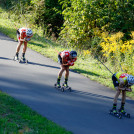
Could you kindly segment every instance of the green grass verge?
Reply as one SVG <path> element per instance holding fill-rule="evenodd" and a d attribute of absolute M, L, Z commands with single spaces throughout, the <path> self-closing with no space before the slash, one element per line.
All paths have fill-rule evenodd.
<path fill-rule="evenodd" d="M 0 92 L 0 134 L 70 134 L 72 133 L 67 131 L 63 128 L 62 128 L 56 124 L 49 120 L 48 120 L 30 109 L 30 108 L 16 100 L 8 95 L 4 93 Z"/>

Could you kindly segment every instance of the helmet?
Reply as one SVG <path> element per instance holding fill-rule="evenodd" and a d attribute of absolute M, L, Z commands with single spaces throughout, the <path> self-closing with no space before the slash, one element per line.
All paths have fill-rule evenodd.
<path fill-rule="evenodd" d="M 128 75 L 127 80 L 129 85 L 134 85 L 134 76 L 130 75 Z"/>
<path fill-rule="evenodd" d="M 72 58 L 76 58 L 77 56 L 77 52 L 75 51 L 71 51 L 70 54 Z"/>
<path fill-rule="evenodd" d="M 32 30 L 29 28 L 27 29 L 26 30 L 26 35 L 28 36 L 32 36 L 33 34 Z"/>

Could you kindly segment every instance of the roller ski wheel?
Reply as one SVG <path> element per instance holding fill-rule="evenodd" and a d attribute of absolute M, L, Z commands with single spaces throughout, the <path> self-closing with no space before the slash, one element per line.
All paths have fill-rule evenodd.
<path fill-rule="evenodd" d="M 111 110 L 110 109 L 109 114 L 114 116 L 120 119 L 122 118 L 122 115 L 118 112 L 113 112 L 113 110 Z"/>
<path fill-rule="evenodd" d="M 65 86 L 64 82 L 62 85 L 62 88 L 65 90 L 67 90 L 71 92 L 72 91 L 71 87 L 67 86 L 69 85 Z"/>
<path fill-rule="evenodd" d="M 119 113 L 123 116 L 129 118 L 130 118 L 130 114 L 126 112 L 121 112 L 119 109 Z"/>

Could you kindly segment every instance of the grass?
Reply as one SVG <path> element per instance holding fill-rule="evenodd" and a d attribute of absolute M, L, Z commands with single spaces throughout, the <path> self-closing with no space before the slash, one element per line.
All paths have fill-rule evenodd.
<path fill-rule="evenodd" d="M 30 109 L 30 108 L 16 100 L 10 96 L 2 92 L 0 92 L 0 134 L 70 134 L 72 133 L 67 131 L 63 128 L 62 128 L 53 122 L 49 120 L 48 120 Z"/>
<path fill-rule="evenodd" d="M 2 124 L 0 127 L 1 127 L 0 131 L 6 132 L 21 133 L 21 131 L 27 133 L 35 133 L 46 134 L 44 133 L 57 134 L 70 133 L 61 128 L 52 122 L 42 117 L 36 113 L 32 111 L 27 107 L 18 102 L 9 96 L 5 95 L 7 94 L 0 93 L 1 96 L 3 96 L 3 100 L 0 104 L 1 109 L 5 109 L 0 111 L 0 124 Z M 78 59 L 74 66 L 72 67 L 71 68 L 81 74 L 93 80 L 113 89 L 114 89 L 111 78 L 112 74 L 98 61 L 95 59 L 89 54 L 85 56 L 82 55 L 84 55 L 82 51 L 78 50 Z M 34 35 L 32 39 L 28 44 L 28 47 L 40 53 L 45 56 L 50 58 L 57 62 L 57 53 L 63 50 L 68 50 L 68 48 L 66 48 L 49 40 L 44 38 L 41 34 L 41 31 L 38 30 L 33 28 L 32 30 L 34 31 Z M 14 40 L 18 40 L 16 38 L 16 32 L 15 25 L 19 28 L 24 26 L 23 24 L 19 24 L 12 22 L 7 19 L 5 14 L 4 20 L 1 16 L 0 19 L 0 32 L 1 32 L 14 39 Z M 134 99 L 134 92 L 132 92 L 131 93 L 127 93 L 127 97 L 128 96 Z M 108 68 L 113 72 L 114 72 L 114 68 Z M 22 110 L 26 112 L 23 114 Z M 70 51 L 73 48 L 69 48 Z M 106 63 L 106 66 L 108 66 L 108 63 Z M 133 91 L 134 91 L 134 87 L 133 86 Z M 12 131 L 8 131 L 8 129 L 10 130 Z"/>

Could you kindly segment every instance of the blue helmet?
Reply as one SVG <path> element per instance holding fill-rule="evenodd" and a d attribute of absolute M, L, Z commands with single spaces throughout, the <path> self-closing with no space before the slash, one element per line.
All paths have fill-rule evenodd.
<path fill-rule="evenodd" d="M 128 75 L 127 80 L 129 85 L 134 85 L 134 76 L 130 75 Z"/>
<path fill-rule="evenodd" d="M 72 58 L 76 58 L 77 56 L 77 52 L 75 51 L 71 51 L 70 54 Z"/>

